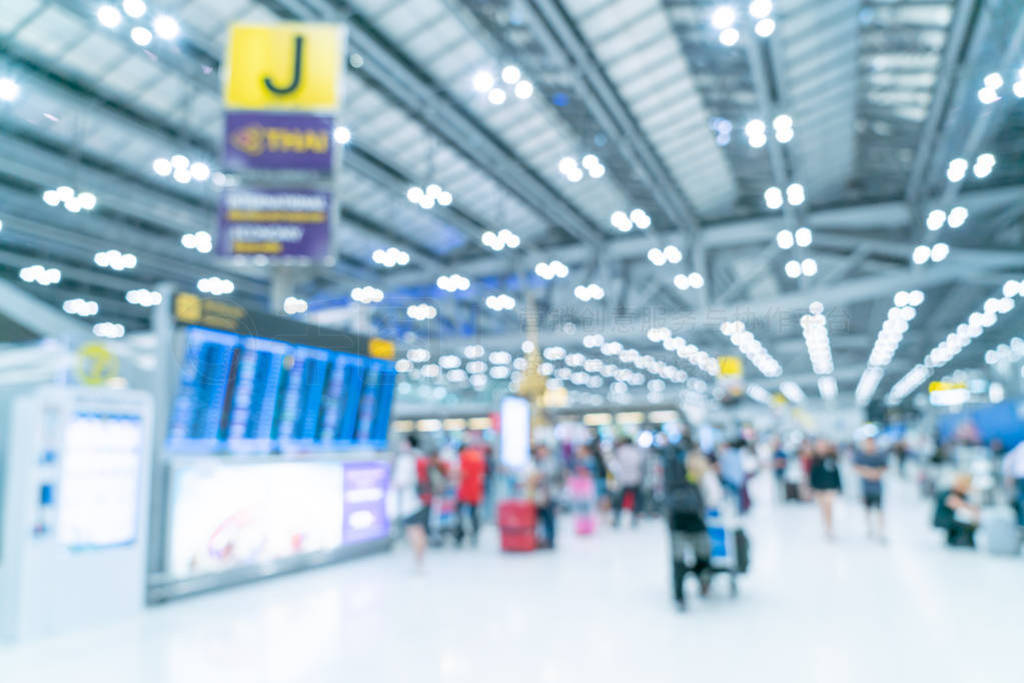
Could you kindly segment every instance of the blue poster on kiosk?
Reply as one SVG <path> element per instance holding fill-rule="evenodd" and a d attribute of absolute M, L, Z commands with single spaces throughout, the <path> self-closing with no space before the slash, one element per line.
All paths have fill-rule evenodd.
<path fill-rule="evenodd" d="M 184 349 L 168 432 L 168 451 L 186 454 L 265 454 L 318 452 L 357 447 L 382 448 L 386 443 L 395 379 L 394 362 L 320 348 L 190 326 L 185 330 Z"/>

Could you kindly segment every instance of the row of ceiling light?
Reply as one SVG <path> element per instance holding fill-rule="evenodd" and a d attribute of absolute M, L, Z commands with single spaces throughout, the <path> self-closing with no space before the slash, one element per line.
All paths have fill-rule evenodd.
<path fill-rule="evenodd" d="M 776 359 L 772 356 L 746 327 L 742 321 L 736 320 L 722 323 L 720 330 L 741 353 L 748 358 L 761 373 L 767 377 L 774 378 L 782 374 L 782 368 Z"/>
<path fill-rule="evenodd" d="M 213 173 L 207 163 L 202 161 L 194 161 L 182 154 L 174 154 L 169 158 L 161 157 L 154 160 L 152 166 L 154 173 L 161 177 L 171 177 L 180 184 L 187 184 L 193 181 L 202 183 L 213 178 L 215 185 L 225 185 L 226 177 L 221 172 Z"/>
<path fill-rule="evenodd" d="M 524 100 L 530 98 L 534 92 L 534 84 L 523 77 L 521 70 L 516 65 L 507 65 L 501 69 L 500 78 L 500 84 L 491 71 L 483 70 L 477 71 L 472 78 L 473 88 L 478 92 L 486 95 L 488 101 L 493 105 L 498 106 L 503 104 L 507 101 L 510 91 L 516 98 Z"/>
<path fill-rule="evenodd" d="M 62 205 L 69 213 L 78 213 L 83 210 L 92 211 L 97 205 L 97 196 L 90 192 L 77 192 L 74 188 L 65 185 L 44 192 L 42 196 L 43 200 L 48 206 L 55 207 Z"/>
<path fill-rule="evenodd" d="M 678 356 L 712 376 L 717 376 L 719 370 L 717 361 L 707 353 L 699 349 L 696 345 L 688 343 L 685 338 L 672 335 L 668 328 L 661 327 L 648 330 L 647 335 L 648 339 L 655 343 L 661 343 L 665 350 L 675 352 Z"/>
<path fill-rule="evenodd" d="M 995 168 L 997 161 L 995 156 L 991 153 L 982 153 L 977 156 L 973 166 L 966 159 L 959 157 L 952 159 L 947 166 L 946 176 L 950 183 L 958 183 L 965 179 L 967 174 L 968 168 L 970 168 L 976 178 L 983 179 L 989 176 Z"/>
<path fill-rule="evenodd" d="M 769 210 L 776 210 L 782 208 L 787 201 L 791 206 L 801 206 L 805 201 L 806 197 L 803 185 L 799 183 L 792 183 L 786 187 L 784 199 L 782 190 L 776 186 L 772 186 L 766 189 L 764 193 L 764 198 L 766 206 Z"/>
<path fill-rule="evenodd" d="M 722 5 L 715 8 L 711 14 L 710 22 L 712 27 L 719 31 L 718 39 L 721 44 L 727 47 L 735 46 L 739 42 L 740 34 L 736 25 L 739 19 L 736 9 L 729 5 Z M 755 22 L 754 31 L 759 37 L 766 38 L 771 36 L 776 28 L 776 24 L 771 15 L 773 8 L 773 0 L 752 0 L 748 6 L 748 13 Z"/>
<path fill-rule="evenodd" d="M 801 316 L 800 323 L 813 371 L 817 375 L 830 375 L 834 371 L 834 367 L 827 326 L 827 321 L 823 313 L 823 305 L 817 301 L 810 304 L 810 313 Z"/>
<path fill-rule="evenodd" d="M 920 290 L 900 290 L 893 296 L 893 305 L 888 311 L 886 319 L 877 335 L 868 360 L 868 364 L 861 376 L 855 390 L 855 400 L 858 405 L 866 405 L 874 394 L 885 372 L 885 368 L 891 363 L 909 327 L 909 322 L 916 317 L 916 309 L 925 301 L 925 294 Z"/>
<path fill-rule="evenodd" d="M 172 41 L 180 35 L 180 26 L 176 19 L 166 14 L 159 14 L 153 18 L 151 28 L 138 23 L 130 29 L 129 34 L 132 41 L 141 47 L 148 47 L 153 39 L 154 34 L 163 40 Z M 96 16 L 99 23 L 106 28 L 113 30 L 118 28 L 123 22 L 126 17 L 133 20 L 139 20 L 146 14 L 148 9 L 144 0 L 123 0 L 120 9 L 112 4 L 103 4 L 96 9 Z"/>
<path fill-rule="evenodd" d="M 999 92 L 1005 84 L 1003 76 L 997 72 L 992 72 L 984 77 L 983 82 L 983 87 L 979 89 L 977 94 L 979 101 L 986 105 L 994 103 L 1002 99 Z M 1015 72 L 1015 80 L 1012 86 L 1012 92 L 1019 99 L 1024 98 L 1024 65 Z"/>
<path fill-rule="evenodd" d="M 755 118 L 748 121 L 743 127 L 749 146 L 758 150 L 767 144 L 767 124 L 763 120 Z M 786 144 L 792 141 L 794 137 L 794 125 L 792 117 L 786 114 L 779 114 L 773 118 L 772 123 L 773 133 L 777 141 L 782 144 Z"/>
<path fill-rule="evenodd" d="M 578 161 L 573 157 L 568 156 L 564 157 L 559 161 L 558 168 L 559 172 L 570 182 L 575 183 L 582 181 L 587 174 L 594 179 L 600 179 L 605 175 L 606 169 L 597 156 L 593 154 L 586 154 Z"/>
<path fill-rule="evenodd" d="M 652 222 L 650 217 L 643 209 L 635 208 L 628 213 L 622 210 L 614 211 L 610 217 L 610 222 L 613 227 L 621 232 L 628 232 L 634 228 L 645 230 L 651 226 Z"/>
<path fill-rule="evenodd" d="M 893 385 L 886 397 L 888 404 L 897 404 L 907 397 L 937 369 L 943 367 L 951 361 L 977 338 L 998 322 L 999 316 L 1010 312 L 1015 306 L 1015 296 L 1021 296 L 1024 292 L 1021 281 L 1010 280 L 1003 285 L 1002 297 L 991 297 L 984 302 L 980 310 L 972 313 L 929 352 L 924 359 Z"/>

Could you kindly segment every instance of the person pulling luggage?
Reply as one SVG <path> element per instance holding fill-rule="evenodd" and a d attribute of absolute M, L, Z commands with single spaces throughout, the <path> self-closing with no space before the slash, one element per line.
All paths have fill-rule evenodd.
<path fill-rule="evenodd" d="M 665 461 L 665 508 L 671 543 L 673 596 L 679 609 L 685 609 L 685 595 L 683 583 L 687 573 L 692 573 L 698 578 L 702 595 L 706 595 L 710 587 L 711 575 L 711 545 L 705 522 L 706 504 L 717 505 L 721 498 L 720 487 L 716 495 L 713 484 L 717 484 L 717 479 L 711 474 L 709 461 L 698 450 L 687 455 L 684 462 L 680 454 Z M 688 559 L 689 554 L 694 558 L 692 564 Z"/>

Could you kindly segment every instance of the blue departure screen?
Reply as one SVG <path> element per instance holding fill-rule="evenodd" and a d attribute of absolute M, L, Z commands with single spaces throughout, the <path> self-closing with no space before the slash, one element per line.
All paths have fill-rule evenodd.
<path fill-rule="evenodd" d="M 171 452 L 228 454 L 320 451 L 353 446 L 381 446 L 386 442 L 395 372 L 392 362 L 270 340 L 193 327 L 187 328 L 178 392 L 172 404 L 167 445 Z"/>

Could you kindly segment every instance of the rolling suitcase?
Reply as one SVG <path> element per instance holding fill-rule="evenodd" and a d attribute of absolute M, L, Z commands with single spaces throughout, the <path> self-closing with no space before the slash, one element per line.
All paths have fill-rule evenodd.
<path fill-rule="evenodd" d="M 1021 551 L 1021 530 L 1012 511 L 1008 510 L 1000 510 L 998 514 L 994 513 L 983 518 L 981 529 L 984 534 L 988 551 L 993 554 L 1004 555 L 1019 555 Z"/>
<path fill-rule="evenodd" d="M 500 532 L 502 550 L 514 552 L 526 552 L 535 550 L 537 546 L 535 530 L 536 526 L 536 510 L 531 502 L 524 500 L 508 500 L 499 504 L 498 511 L 498 524 Z"/>

